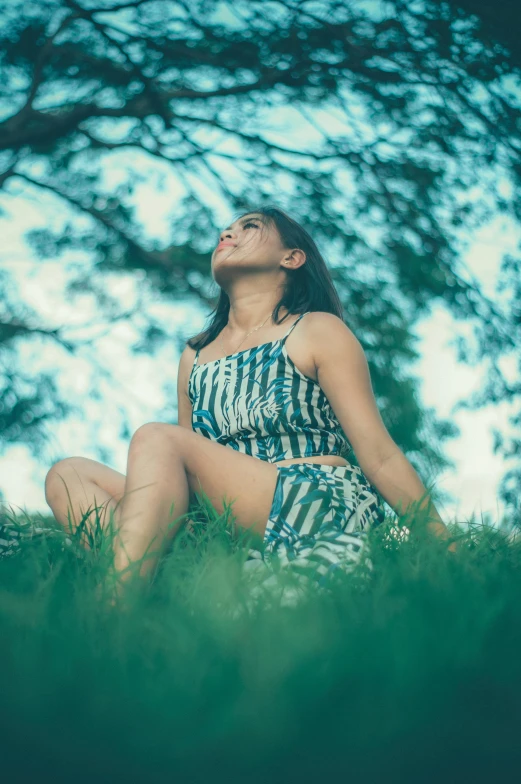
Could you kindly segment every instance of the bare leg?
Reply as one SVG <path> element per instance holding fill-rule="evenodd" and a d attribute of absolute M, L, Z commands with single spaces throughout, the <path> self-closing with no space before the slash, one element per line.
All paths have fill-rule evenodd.
<path fill-rule="evenodd" d="M 125 492 L 121 501 L 115 512 L 115 525 L 119 532 L 115 545 L 115 569 L 119 572 L 127 568 L 130 564 L 146 555 L 140 570 L 141 575 L 148 573 L 156 564 L 164 544 L 175 536 L 182 525 L 188 522 L 186 517 L 172 525 L 173 521 L 187 513 L 189 505 L 190 491 L 180 449 L 174 438 L 159 426 L 148 425 L 136 432 L 131 442 L 128 455 Z"/>
<path fill-rule="evenodd" d="M 87 518 L 87 522 L 93 529 L 96 519 L 96 507 L 100 508 L 98 514 L 101 526 L 105 529 L 110 519 L 110 510 L 116 510 L 117 501 L 93 481 L 84 477 L 76 471 L 68 471 L 61 469 L 48 475 L 45 487 L 46 500 L 56 519 L 68 533 L 72 528 L 73 533 L 89 509 L 91 510 Z M 86 540 L 82 543 L 86 546 Z"/>

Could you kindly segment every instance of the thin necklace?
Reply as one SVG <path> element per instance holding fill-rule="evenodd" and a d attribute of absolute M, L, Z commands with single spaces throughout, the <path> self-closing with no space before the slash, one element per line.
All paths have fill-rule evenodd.
<path fill-rule="evenodd" d="M 243 339 L 239 344 L 233 353 L 235 353 L 239 347 L 250 334 L 263 326 L 271 315 L 271 312 L 263 323 L 249 332 Z M 219 340 L 221 345 L 226 352 L 226 349 L 223 344 L 220 335 L 219 336 Z"/>
<path fill-rule="evenodd" d="M 248 333 L 239 344 L 233 353 L 235 353 L 239 347 L 244 341 L 252 332 L 257 330 L 263 326 L 266 322 L 271 314 L 271 312 L 263 323 L 263 324 L 255 328 Z M 223 344 L 222 341 L 221 335 L 219 335 L 219 341 L 223 349 L 226 351 L 226 349 Z M 285 261 L 284 263 L 286 264 L 289 262 Z"/>

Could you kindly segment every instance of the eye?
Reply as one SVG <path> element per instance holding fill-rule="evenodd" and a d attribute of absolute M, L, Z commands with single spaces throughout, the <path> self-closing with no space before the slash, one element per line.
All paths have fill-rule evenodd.
<path fill-rule="evenodd" d="M 255 228 L 259 228 L 259 226 L 251 221 L 247 221 L 244 225 L 243 227 L 244 229 L 248 227 L 248 226 L 252 226 Z M 220 240 L 221 234 L 219 234 L 218 239 L 219 242 Z"/>

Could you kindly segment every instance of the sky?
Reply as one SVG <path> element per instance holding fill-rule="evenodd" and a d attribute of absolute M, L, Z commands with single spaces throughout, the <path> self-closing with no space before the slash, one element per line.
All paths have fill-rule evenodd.
<path fill-rule="evenodd" d="M 81 405 L 81 414 L 50 426 L 53 461 L 76 454 L 105 462 L 124 474 L 129 440 L 121 435 L 116 405 L 124 403 L 133 431 L 147 421 L 176 421 L 173 410 L 179 354 L 170 340 L 153 356 L 131 355 L 128 347 L 140 337 L 131 325 L 101 322 L 96 297 L 87 292 L 73 299 L 65 294 L 65 282 L 79 270 L 91 268 L 86 254 L 77 253 L 45 261 L 35 258 L 23 236 L 29 228 L 62 227 L 68 215 L 62 203 L 50 194 L 41 194 L 19 180 L 10 180 L 0 195 L 2 246 L 0 253 L 0 269 L 9 270 L 18 290 L 18 297 L 38 314 L 44 328 L 67 327 L 64 334 L 72 338 L 99 335 L 95 349 L 96 359 L 106 367 L 106 376 L 99 377 L 100 402 L 84 397 L 93 371 L 87 349 L 72 357 L 50 340 L 19 340 L 18 351 L 24 367 L 55 373 L 59 389 Z M 455 321 L 443 305 L 436 305 L 415 327 L 421 358 L 408 369 L 420 379 L 422 402 L 444 418 L 453 417 L 462 434 L 445 444 L 446 455 L 456 463 L 437 478 L 437 485 L 455 497 L 438 508 L 445 522 L 489 515 L 488 523 L 497 524 L 505 510 L 497 498 L 497 484 L 510 465 L 492 453 L 492 426 L 508 433 L 508 406 L 490 406 L 479 411 L 452 411 L 456 403 L 481 387 L 486 366 L 470 367 L 456 362 L 455 334 L 470 334 L 469 324 Z M 148 183 L 137 187 L 137 218 L 157 240 L 166 239 L 177 199 L 187 195 L 182 184 L 143 153 L 112 154 L 105 170 L 108 191 L 125 179 L 128 164 L 138 172 L 147 171 Z M 0 457 L 0 490 L 4 503 L 18 511 L 51 513 L 44 496 L 44 481 L 51 464 L 31 455 L 27 447 L 20 444 L 8 447 Z M 497 300 L 495 288 L 502 255 L 519 251 L 521 228 L 502 215 L 475 234 L 462 261 L 492 299 Z M 319 127 L 334 135 L 346 131 L 336 112 L 313 108 L 313 124 L 306 123 L 294 107 L 262 108 L 264 138 L 289 148 L 288 139 L 298 139 L 300 150 L 322 140 Z M 187 338 L 202 329 L 207 315 L 200 306 L 162 302 L 151 291 L 147 296 L 147 309 L 168 327 L 172 335 L 179 330 Z M 107 291 L 117 296 L 122 309 L 148 288 L 143 272 L 137 271 L 131 275 L 110 274 L 103 280 Z M 216 226 L 225 226 L 231 212 L 212 184 L 190 180 L 202 201 L 214 211 Z M 240 193 L 241 182 L 232 158 L 228 164 L 219 159 L 219 167 L 228 187 Z M 243 152 L 228 137 L 218 148 L 231 155 Z M 199 142 L 215 141 L 215 131 L 201 128 L 197 133 Z M 500 367 L 511 376 L 517 371 L 512 357 L 503 359 Z M 273 182 L 273 193 L 285 192 L 280 178 Z M 281 207 L 291 212 L 291 206 L 280 199 Z M 364 121 L 357 120 L 359 132 Z M 166 381 L 170 392 L 162 390 Z"/>
<path fill-rule="evenodd" d="M 161 390 L 167 379 L 172 392 L 175 388 L 179 355 L 171 342 L 155 356 L 129 354 L 129 345 L 138 338 L 138 333 L 126 324 L 100 326 L 95 297 L 88 295 L 73 301 L 64 296 L 65 283 L 69 275 L 63 260 L 40 261 L 34 258 L 23 238 L 26 227 L 45 226 L 55 208 L 52 199 L 44 208 L 41 201 L 33 204 L 26 191 L 13 200 L 4 194 L 0 196 L 0 207 L 6 210 L 2 230 L 5 241 L 0 259 L 2 267 L 10 270 L 17 285 L 20 299 L 39 314 L 45 327 L 70 325 L 69 336 L 102 335 L 96 345 L 96 355 L 112 378 L 111 382 L 100 381 L 101 403 L 84 398 L 90 373 L 88 354 L 74 359 L 50 341 L 23 341 L 19 345 L 21 363 L 33 371 L 55 369 L 59 387 L 81 403 L 84 412 L 51 426 L 53 451 L 56 460 L 68 456 L 81 455 L 104 462 L 124 474 L 129 440 L 120 436 L 110 401 L 125 401 L 133 431 L 146 421 L 176 421 L 173 412 L 174 400 Z M 421 357 L 410 369 L 420 379 L 422 403 L 433 407 L 439 417 L 452 417 L 461 429 L 461 436 L 446 443 L 446 455 L 457 464 L 439 476 L 436 483 L 455 497 L 438 508 L 445 522 L 468 520 L 473 514 L 478 522 L 488 513 L 488 524 L 498 524 L 504 511 L 496 496 L 497 486 L 508 464 L 492 453 L 492 425 L 508 431 L 508 408 L 490 406 L 479 411 L 452 412 L 454 405 L 480 387 L 485 367 L 469 367 L 457 362 L 455 347 L 450 345 L 456 332 L 464 331 L 468 324 L 454 321 L 443 305 L 438 305 L 416 325 Z M 51 466 L 32 456 L 23 444 L 10 446 L 0 458 L 0 489 L 5 503 L 18 511 L 49 513 L 44 494 L 45 475 Z M 464 262 L 482 285 L 485 293 L 493 297 L 501 257 L 505 251 L 513 251 L 520 240 L 519 232 L 503 218 L 495 221 L 477 234 Z M 179 330 L 187 337 L 204 327 L 206 313 L 199 307 L 158 302 L 152 295 L 147 308 L 174 332 Z M 105 283 L 108 292 L 118 297 L 123 305 L 130 306 L 145 283 L 138 275 L 109 275 Z M 514 361 L 508 359 L 502 367 L 506 372 L 515 373 Z M 152 198 L 146 201 L 151 218 L 156 213 Z M 108 453 L 102 460 L 95 445 Z M 78 325 L 92 325 L 80 331 Z"/>

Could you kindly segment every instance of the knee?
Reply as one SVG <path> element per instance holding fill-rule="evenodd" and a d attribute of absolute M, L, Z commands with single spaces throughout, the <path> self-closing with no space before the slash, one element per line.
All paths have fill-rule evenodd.
<path fill-rule="evenodd" d="M 137 429 L 132 436 L 131 443 L 139 442 L 148 438 L 155 435 L 160 432 L 161 428 L 161 424 L 154 422 L 150 422 L 144 424 L 137 428 Z"/>
<path fill-rule="evenodd" d="M 69 457 L 58 461 L 50 468 L 46 475 L 44 488 L 46 501 L 48 502 L 55 496 L 66 492 L 66 486 L 67 476 L 77 471 L 79 474 L 81 462 L 84 459 L 80 457 Z"/>
<path fill-rule="evenodd" d="M 182 437 L 178 432 L 184 430 L 180 426 L 167 423 L 155 422 L 151 422 L 141 425 L 134 433 L 131 440 L 131 445 L 150 443 L 151 440 L 166 440 L 170 441 Z"/>

